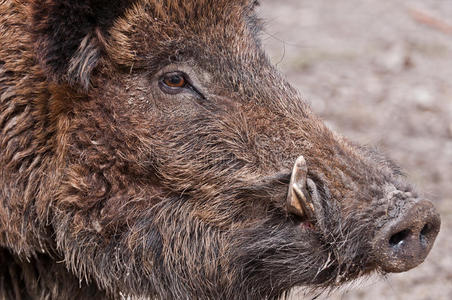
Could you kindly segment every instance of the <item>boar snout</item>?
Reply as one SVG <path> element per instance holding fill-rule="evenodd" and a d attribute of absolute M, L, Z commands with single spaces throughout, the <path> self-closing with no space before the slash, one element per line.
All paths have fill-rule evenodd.
<path fill-rule="evenodd" d="M 374 241 L 374 249 L 377 262 L 384 272 L 403 272 L 415 267 L 422 263 L 430 251 L 433 245 L 440 228 L 440 218 L 432 203 L 426 200 L 422 200 L 412 205 L 399 213 L 395 220 L 384 226 L 379 230 Z"/>

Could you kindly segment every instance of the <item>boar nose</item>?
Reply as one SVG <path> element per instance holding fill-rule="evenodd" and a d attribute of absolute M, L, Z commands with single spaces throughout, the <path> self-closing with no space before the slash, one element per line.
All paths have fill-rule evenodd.
<path fill-rule="evenodd" d="M 432 203 L 425 200 L 421 200 L 400 214 L 396 220 L 386 225 L 378 232 L 374 241 L 374 249 L 377 262 L 382 269 L 387 272 L 401 272 L 406 271 L 422 263 L 428 254 L 432 247 L 440 228 L 440 218 Z"/>

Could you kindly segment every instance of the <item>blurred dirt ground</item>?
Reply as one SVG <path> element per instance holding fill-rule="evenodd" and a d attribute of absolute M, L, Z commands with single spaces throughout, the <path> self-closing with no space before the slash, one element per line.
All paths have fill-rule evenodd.
<path fill-rule="evenodd" d="M 310 102 L 313 110 L 327 121 L 330 127 L 355 141 L 376 146 L 399 164 L 421 191 L 437 205 L 442 217 L 442 228 L 432 252 L 422 265 L 408 272 L 360 281 L 331 295 L 321 295 L 318 299 L 424 299 L 452 299 L 452 0 L 262 0 L 259 12 L 266 25 L 262 37 L 270 58 L 299 90 L 304 99 Z M 298 291 L 292 299 L 314 298 Z"/>

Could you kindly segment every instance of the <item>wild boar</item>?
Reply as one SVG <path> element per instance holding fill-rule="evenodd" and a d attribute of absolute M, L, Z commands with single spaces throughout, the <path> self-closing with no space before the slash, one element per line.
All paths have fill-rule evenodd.
<path fill-rule="evenodd" d="M 403 272 L 421 263 L 430 251 L 440 227 L 440 218 L 432 204 L 414 191 L 396 165 L 379 153 L 353 143 L 327 128 L 271 64 L 263 51 L 259 38 L 261 24 L 254 11 L 257 2 L 246 0 L 138 0 L 132 1 L 2 0 L 0 7 L 0 299 L 117 299 L 130 296 L 164 299 L 272 299 L 286 295 L 295 285 L 311 289 L 328 289 L 372 272 Z"/>

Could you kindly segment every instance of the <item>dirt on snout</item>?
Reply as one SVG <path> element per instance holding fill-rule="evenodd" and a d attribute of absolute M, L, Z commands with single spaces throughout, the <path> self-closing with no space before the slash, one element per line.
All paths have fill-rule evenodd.
<path fill-rule="evenodd" d="M 266 22 L 265 32 L 262 37 L 266 48 L 271 58 L 298 89 L 304 98 L 310 102 L 314 112 L 322 117 L 330 127 L 357 142 L 376 146 L 399 164 L 406 172 L 409 178 L 439 209 L 442 219 L 441 231 L 434 247 L 426 261 L 418 267 L 408 272 L 361 280 L 330 295 L 321 294 L 317 299 L 436 299 L 452 299 L 452 0 L 338 0 L 286 0 L 278 1 L 262 0 L 259 12 Z M 295 291 L 291 299 L 311 299 L 314 295 L 307 296 L 301 291 Z"/>

